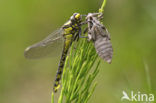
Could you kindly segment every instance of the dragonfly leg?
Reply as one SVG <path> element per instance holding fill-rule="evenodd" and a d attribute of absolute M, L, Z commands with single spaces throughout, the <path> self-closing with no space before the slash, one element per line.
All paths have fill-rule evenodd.
<path fill-rule="evenodd" d="M 81 26 L 87 24 L 89 22 L 85 21 L 80 24 Z"/>
<path fill-rule="evenodd" d="M 74 42 L 76 39 L 78 42 L 79 38 L 79 35 L 78 37 L 79 33 L 78 31 L 74 38 Z"/>
<path fill-rule="evenodd" d="M 82 36 L 82 31 L 80 27 L 79 30 L 79 38 L 89 38 L 86 36 Z"/>
<path fill-rule="evenodd" d="M 88 28 L 87 26 L 83 32 L 83 34 L 87 33 L 88 32 Z"/>

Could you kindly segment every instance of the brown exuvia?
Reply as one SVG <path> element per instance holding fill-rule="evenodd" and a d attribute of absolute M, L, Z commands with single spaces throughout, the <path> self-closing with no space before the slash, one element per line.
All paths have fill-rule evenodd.
<path fill-rule="evenodd" d="M 106 28 L 105 28 L 103 24 L 101 24 L 99 20 L 102 18 L 102 14 L 98 13 L 89 13 L 86 18 L 86 20 L 88 24 L 88 36 L 89 42 L 91 39 L 94 43 L 94 44 L 96 51 L 100 57 L 106 61 L 106 62 L 111 63 L 112 59 L 113 51 L 112 45 L 110 41 L 110 35 Z"/>

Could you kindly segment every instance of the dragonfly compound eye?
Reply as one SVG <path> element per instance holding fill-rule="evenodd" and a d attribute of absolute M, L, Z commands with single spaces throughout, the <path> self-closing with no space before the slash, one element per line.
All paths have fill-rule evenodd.
<path fill-rule="evenodd" d="M 80 14 L 78 12 L 75 16 L 76 19 L 80 19 Z"/>
<path fill-rule="evenodd" d="M 80 13 L 74 13 L 73 15 L 73 19 L 77 20 L 81 19 L 81 17 Z"/>

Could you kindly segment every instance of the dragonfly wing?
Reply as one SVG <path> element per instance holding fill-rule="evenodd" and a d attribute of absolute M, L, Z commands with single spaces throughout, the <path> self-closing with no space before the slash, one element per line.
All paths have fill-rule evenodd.
<path fill-rule="evenodd" d="M 39 42 L 33 45 L 28 47 L 28 48 L 25 49 L 24 56 L 29 59 L 36 59 L 46 57 L 48 57 L 54 54 L 55 55 L 54 53 L 56 53 L 56 49 L 60 49 L 58 47 L 60 46 L 57 46 L 63 43 L 62 33 L 63 35 L 63 29 L 59 29 L 55 31 L 48 36 L 46 38 Z"/>

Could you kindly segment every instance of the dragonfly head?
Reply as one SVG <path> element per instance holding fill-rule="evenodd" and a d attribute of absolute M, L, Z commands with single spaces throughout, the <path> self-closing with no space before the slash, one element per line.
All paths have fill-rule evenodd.
<path fill-rule="evenodd" d="M 82 18 L 80 14 L 81 13 L 75 13 L 71 16 L 70 20 L 71 18 L 71 21 L 80 22 L 81 22 Z"/>

